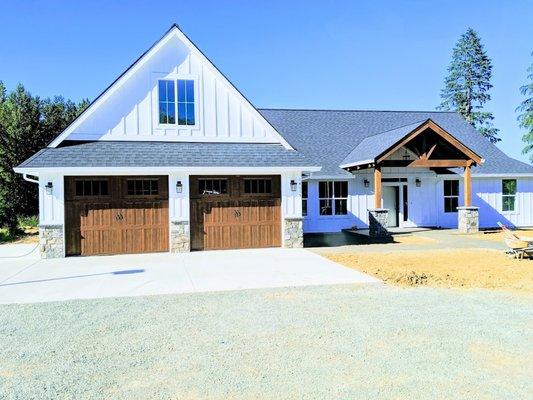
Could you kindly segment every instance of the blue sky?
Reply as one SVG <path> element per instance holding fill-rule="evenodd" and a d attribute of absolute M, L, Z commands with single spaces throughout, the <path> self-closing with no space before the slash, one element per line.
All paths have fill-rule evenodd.
<path fill-rule="evenodd" d="M 0 22 L 3 39 L 0 43 L 0 77 L 10 89 L 20 81 L 33 93 L 45 97 L 59 94 L 72 99 L 94 98 L 175 22 L 257 107 L 349 109 L 432 110 L 439 104 L 439 96 L 453 47 L 460 35 L 470 26 L 478 31 L 494 66 L 492 100 L 486 108 L 494 113 L 502 141 L 499 145 L 507 154 L 522 160 L 528 159 L 521 154 L 523 132 L 518 128 L 515 109 L 522 99 L 517 88 L 525 83 L 527 66 L 533 61 L 533 1 L 527 1 L 312 1 L 164 1 L 7 1 L 3 0 Z"/>

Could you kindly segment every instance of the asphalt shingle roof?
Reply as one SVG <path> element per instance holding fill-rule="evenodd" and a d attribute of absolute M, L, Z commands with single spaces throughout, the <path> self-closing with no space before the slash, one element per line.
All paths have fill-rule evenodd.
<path fill-rule="evenodd" d="M 166 142 L 96 141 L 61 147 L 44 149 L 21 164 L 18 168 L 63 167 L 202 167 L 237 167 L 241 166 L 252 167 L 281 167 L 298 166 L 311 167 L 316 166 L 300 152 L 285 149 L 282 145 L 274 144 L 228 143 L 198 143 Z"/>
<path fill-rule="evenodd" d="M 303 153 L 314 163 L 322 166 L 322 171 L 311 174 L 315 177 L 346 177 L 351 175 L 338 167 L 353 149 L 367 138 L 369 145 L 375 140 L 371 136 L 392 132 L 396 129 L 431 119 L 465 145 L 485 159 L 484 165 L 473 168 L 473 174 L 533 173 L 533 166 L 508 157 L 496 146 L 483 137 L 457 113 L 451 112 L 378 111 L 309 110 L 259 109 L 263 115 L 291 145 Z"/>

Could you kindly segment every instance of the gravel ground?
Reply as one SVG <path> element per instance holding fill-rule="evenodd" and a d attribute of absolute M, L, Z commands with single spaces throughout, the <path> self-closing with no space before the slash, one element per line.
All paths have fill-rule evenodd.
<path fill-rule="evenodd" d="M 533 301 L 532 297 L 480 290 L 464 291 L 426 288 L 404 289 L 378 285 L 358 286 L 350 285 L 244 291 L 93 300 L 0 306 L 0 399 L 246 399 L 255 398 L 268 399 L 295 398 L 309 399 L 368 398 L 391 399 L 525 399 L 533 396 L 533 354 L 532 343 Z"/>

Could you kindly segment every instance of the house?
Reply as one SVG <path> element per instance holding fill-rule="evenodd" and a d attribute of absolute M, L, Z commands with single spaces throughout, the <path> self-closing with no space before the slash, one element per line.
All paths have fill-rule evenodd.
<path fill-rule="evenodd" d="M 442 112 L 358 111 L 256 109 L 175 25 L 110 85 L 87 109 L 48 146 L 14 169 L 28 180 L 39 183 L 40 245 L 42 257 L 198 250 L 278 246 L 301 247 L 305 232 L 338 232 L 346 228 L 369 228 L 372 236 L 388 235 L 388 227 L 457 227 L 465 233 L 496 225 L 497 220 L 515 226 L 533 226 L 533 167 L 510 158 L 480 135 L 456 113 Z"/>

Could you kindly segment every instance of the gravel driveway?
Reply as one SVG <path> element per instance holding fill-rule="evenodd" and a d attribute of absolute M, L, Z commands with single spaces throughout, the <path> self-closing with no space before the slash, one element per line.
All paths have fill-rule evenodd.
<path fill-rule="evenodd" d="M 532 336 L 533 298 L 499 292 L 393 288 L 380 285 L 342 285 L 143 297 L 71 301 L 65 302 L 0 306 L 0 399 L 208 399 L 293 398 L 317 399 L 360 398 L 399 399 L 474 398 L 513 399 L 532 398 L 533 367 Z"/>

